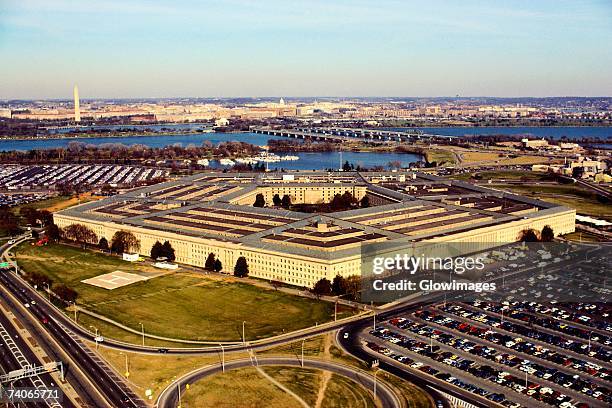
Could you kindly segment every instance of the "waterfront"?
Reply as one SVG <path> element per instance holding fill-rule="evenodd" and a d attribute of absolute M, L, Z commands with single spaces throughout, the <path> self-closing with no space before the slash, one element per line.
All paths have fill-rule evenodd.
<path fill-rule="evenodd" d="M 465 127 L 458 126 L 454 127 L 429 127 L 409 128 L 405 127 L 389 128 L 395 130 L 419 129 L 426 133 L 448 136 L 460 136 L 493 135 L 518 135 L 536 138 L 550 138 L 557 140 L 566 137 L 572 139 L 591 138 L 612 141 L 612 127 L 595 127 L 563 126 L 539 127 L 535 126 L 525 127 Z"/>
<path fill-rule="evenodd" d="M 95 145 L 113 144 L 142 145 L 159 148 L 178 144 L 185 147 L 191 144 L 198 146 L 206 142 L 216 145 L 222 142 L 241 141 L 264 147 L 270 139 L 287 139 L 283 138 L 246 132 L 242 133 L 221 133 L 217 132 L 207 133 L 199 132 L 167 135 L 124 136 L 102 137 L 68 137 L 44 139 L 12 140 L 8 139 L 0 140 L 0 151 L 44 149 L 67 147 L 69 143 L 75 141 Z M 344 161 L 348 161 L 356 166 L 368 167 L 379 166 L 388 167 L 389 162 L 400 162 L 404 167 L 412 163 L 423 160 L 422 156 L 414 154 L 385 152 L 322 152 L 285 152 L 297 155 L 301 159 L 294 161 L 284 161 L 270 164 L 269 169 L 307 170 L 318 169 L 339 168 Z M 547 137 L 558 139 L 564 136 L 572 138 L 598 138 L 605 142 L 601 147 L 608 147 L 612 138 L 612 128 L 606 127 L 492 127 L 470 128 L 463 127 L 433 128 L 420 128 L 427 133 L 455 136 L 494 134 L 529 135 L 533 137 Z M 203 125 L 168 124 L 170 125 L 152 125 L 152 129 L 159 131 L 163 128 L 180 131 L 194 126 L 199 128 Z M 211 167 L 223 168 L 217 161 L 211 161 Z"/>

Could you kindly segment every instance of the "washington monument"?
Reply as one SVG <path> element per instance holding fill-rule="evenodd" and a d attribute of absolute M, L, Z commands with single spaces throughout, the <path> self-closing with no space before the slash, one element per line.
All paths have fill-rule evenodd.
<path fill-rule="evenodd" d="M 79 122 L 81 121 L 80 112 L 80 106 L 79 95 L 78 86 L 76 85 L 75 84 L 73 94 L 74 92 L 74 108 L 75 122 Z"/>

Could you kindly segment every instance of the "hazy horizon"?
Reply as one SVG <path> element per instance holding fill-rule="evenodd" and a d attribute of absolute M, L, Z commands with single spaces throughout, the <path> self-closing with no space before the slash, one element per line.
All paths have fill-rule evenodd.
<path fill-rule="evenodd" d="M 287 98 L 324 97 L 346 98 L 377 97 L 433 98 L 438 97 L 576 97 L 605 97 L 612 94 L 612 49 L 604 45 L 612 42 L 612 3 L 602 0 L 571 1 L 561 0 L 488 2 L 475 0 L 461 2 L 443 1 L 428 3 L 392 0 L 377 1 L 351 0 L 278 1 L 254 2 L 243 0 L 209 1 L 131 0 L 101 0 L 88 2 L 69 0 L 4 0 L 0 6 L 0 54 L 5 62 L 0 66 L 0 99 L 40 100 L 71 99 L 73 84 L 78 84 L 82 99 L 252 98 L 280 95 Z"/>

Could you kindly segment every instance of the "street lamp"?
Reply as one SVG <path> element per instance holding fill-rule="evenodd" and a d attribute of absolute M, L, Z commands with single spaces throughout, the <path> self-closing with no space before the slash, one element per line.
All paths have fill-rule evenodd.
<path fill-rule="evenodd" d="M 245 335 L 245 325 L 246 321 L 243 321 L 242 326 L 242 333 L 243 345 L 246 344 Z"/>
<path fill-rule="evenodd" d="M 141 327 L 142 339 L 142 345 L 144 348 L 145 344 L 145 338 L 144 327 L 143 323 L 139 323 Z"/>
<path fill-rule="evenodd" d="M 225 372 L 224 354 L 224 348 L 222 343 L 219 343 L 222 351 L 222 372 Z"/>
<path fill-rule="evenodd" d="M 124 355 L 125 357 L 125 372 L 124 374 L 126 378 L 128 378 L 130 374 L 129 371 L 129 358 L 127 353 L 120 352 L 120 355 Z"/>
<path fill-rule="evenodd" d="M 91 325 L 89 325 L 89 327 L 95 330 L 95 335 L 94 339 L 96 347 L 96 351 L 98 348 L 98 330 L 95 326 Z"/>
<path fill-rule="evenodd" d="M 72 301 L 74 312 L 74 320 L 76 324 L 77 322 L 77 305 L 75 300 L 73 303 Z"/>
<path fill-rule="evenodd" d="M 374 400 L 374 404 L 376 404 L 377 392 L 377 375 L 380 370 L 376 370 L 374 373 L 374 385 L 373 390 Z"/>
<path fill-rule="evenodd" d="M 48 299 L 50 302 L 51 300 L 51 294 L 50 285 L 46 282 L 44 282 L 45 286 L 47 287 Z"/>

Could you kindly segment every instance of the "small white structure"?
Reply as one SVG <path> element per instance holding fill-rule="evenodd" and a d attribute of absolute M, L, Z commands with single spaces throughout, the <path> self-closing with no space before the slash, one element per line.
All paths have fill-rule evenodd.
<path fill-rule="evenodd" d="M 137 253 L 123 253 L 123 259 L 124 261 L 133 262 L 137 262 L 139 258 L 139 254 Z"/>
<path fill-rule="evenodd" d="M 215 127 L 221 127 L 228 126 L 229 124 L 229 120 L 226 118 L 220 118 L 215 121 Z"/>
<path fill-rule="evenodd" d="M 178 266 L 179 265 L 166 262 L 157 262 L 153 265 L 156 267 L 161 269 L 165 269 L 174 270 L 178 269 Z"/>

